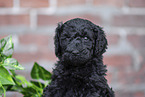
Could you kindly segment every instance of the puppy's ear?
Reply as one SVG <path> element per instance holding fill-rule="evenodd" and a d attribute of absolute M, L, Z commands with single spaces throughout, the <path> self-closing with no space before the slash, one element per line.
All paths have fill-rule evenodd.
<path fill-rule="evenodd" d="M 97 26 L 96 26 L 94 30 L 95 36 L 96 37 L 95 44 L 95 53 L 94 51 L 95 56 L 101 55 L 105 52 L 106 52 L 107 47 L 108 43 L 104 32 L 101 27 Z"/>
<path fill-rule="evenodd" d="M 55 31 L 54 43 L 55 45 L 55 53 L 58 58 L 61 56 L 61 52 L 60 39 L 60 35 L 62 31 L 62 29 L 63 23 L 61 22 L 59 23 L 58 24 L 58 25 Z"/>

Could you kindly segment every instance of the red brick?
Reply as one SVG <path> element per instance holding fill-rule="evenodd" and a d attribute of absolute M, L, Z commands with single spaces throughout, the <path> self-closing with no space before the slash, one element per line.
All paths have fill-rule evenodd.
<path fill-rule="evenodd" d="M 13 58 L 17 59 L 20 63 L 35 62 L 37 62 L 39 60 L 48 60 L 52 61 L 56 60 L 55 54 L 54 51 L 49 51 L 48 49 L 44 49 L 42 47 L 39 51 L 35 52 L 31 52 L 19 53 L 15 52 L 13 55 Z"/>
<path fill-rule="evenodd" d="M 142 90 L 142 92 L 136 92 L 134 95 L 134 97 L 144 97 L 145 95 L 145 94 Z"/>
<path fill-rule="evenodd" d="M 9 25 L 14 26 L 18 25 L 16 26 L 23 25 L 29 25 L 29 15 L 0 15 L 0 26 L 4 26 Z"/>
<path fill-rule="evenodd" d="M 77 15 L 67 16 L 61 16 L 47 15 L 39 15 L 38 18 L 38 25 L 40 26 L 53 25 L 57 25 L 58 22 L 62 22 L 63 21 L 64 22 L 70 19 L 77 18 L 82 18 L 87 19 L 97 24 L 100 24 L 102 22 L 99 16 L 89 15 L 85 14 L 87 15 L 79 15 L 75 16 Z"/>
<path fill-rule="evenodd" d="M 86 2 L 86 0 L 58 0 L 58 6 L 69 6 L 80 5 L 84 5 Z"/>
<path fill-rule="evenodd" d="M 112 23 L 112 25 L 117 26 L 125 27 L 130 26 L 137 27 L 135 26 L 140 27 L 144 27 L 145 25 L 145 15 L 117 15 L 115 16 L 114 17 Z"/>
<path fill-rule="evenodd" d="M 99 6 L 99 5 L 102 6 L 109 6 L 122 7 L 124 4 L 124 0 L 94 0 L 94 5 Z"/>
<path fill-rule="evenodd" d="M 13 5 L 13 0 L 0 0 L 0 7 L 12 7 Z"/>
<path fill-rule="evenodd" d="M 40 46 L 47 46 L 49 44 L 49 40 L 52 41 L 49 39 L 52 39 L 51 36 L 45 35 L 31 34 L 23 34 L 25 35 L 20 35 L 19 39 L 20 43 L 26 45 L 30 44 L 34 44 Z"/>
<path fill-rule="evenodd" d="M 132 45 L 134 47 L 140 49 L 145 49 L 145 42 L 144 44 L 145 40 L 145 35 L 130 35 L 127 37 L 129 41 Z"/>
<path fill-rule="evenodd" d="M 133 71 L 133 70 L 129 72 L 128 72 L 124 70 L 123 69 L 118 71 L 118 83 L 121 83 L 125 85 L 132 84 L 140 85 L 144 83 L 145 81 L 145 76 L 144 78 L 145 72 L 145 64 L 142 64 L 141 68 L 139 68 L 141 69 L 137 71 Z"/>
<path fill-rule="evenodd" d="M 111 56 L 104 56 L 104 63 L 108 65 L 109 66 L 111 66 L 119 68 L 125 67 L 124 68 L 128 66 L 131 66 L 132 62 L 132 57 L 129 55 L 113 55 Z"/>
<path fill-rule="evenodd" d="M 119 91 L 120 90 L 116 91 L 115 92 L 115 96 L 118 97 L 144 97 L 145 96 L 144 91 L 131 91 L 133 92 L 129 91 L 121 90 Z M 130 87 L 131 89 L 131 86 Z"/>
<path fill-rule="evenodd" d="M 108 37 L 106 37 L 108 41 L 108 45 L 116 45 L 119 41 L 119 37 L 120 39 L 119 35 L 115 35 L 114 33 L 114 35 L 110 34 L 108 35 L 106 36 Z"/>
<path fill-rule="evenodd" d="M 129 4 L 127 4 L 131 7 L 145 7 L 145 0 L 129 0 Z"/>
<path fill-rule="evenodd" d="M 144 78 L 145 72 L 145 62 L 143 65 L 142 63 L 140 70 L 138 72 L 134 72 L 134 74 L 132 74 L 131 79 L 132 77 L 131 81 L 132 79 L 132 83 L 139 84 L 141 84 L 145 82 L 145 76 Z"/>
<path fill-rule="evenodd" d="M 132 93 L 124 91 L 125 90 L 121 91 L 123 90 L 117 90 L 119 91 L 115 91 L 115 96 L 118 97 L 133 97 Z"/>
<path fill-rule="evenodd" d="M 20 0 L 20 6 L 23 7 L 33 7 L 37 8 L 42 7 L 48 7 L 49 5 L 49 0 Z"/>

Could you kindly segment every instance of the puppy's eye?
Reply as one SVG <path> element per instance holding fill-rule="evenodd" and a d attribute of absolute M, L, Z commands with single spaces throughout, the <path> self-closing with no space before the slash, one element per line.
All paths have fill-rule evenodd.
<path fill-rule="evenodd" d="M 84 37 L 85 40 L 88 40 L 88 37 Z"/>

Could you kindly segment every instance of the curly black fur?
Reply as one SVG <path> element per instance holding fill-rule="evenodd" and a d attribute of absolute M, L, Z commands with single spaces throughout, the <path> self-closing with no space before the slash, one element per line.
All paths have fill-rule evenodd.
<path fill-rule="evenodd" d="M 58 64 L 57 62 L 56 67 L 53 71 L 52 80 L 51 84 L 47 86 L 44 90 L 44 92 L 43 97 L 114 97 L 114 93 L 111 88 L 108 87 L 107 81 L 104 76 L 106 75 L 106 65 L 104 65 L 102 59 L 103 59 L 102 54 L 106 51 L 107 47 L 107 40 L 106 40 L 104 32 L 101 27 L 98 26 L 87 20 L 78 18 L 76 18 L 63 23 L 59 23 L 57 29 L 56 27 L 55 44 L 55 51 L 56 55 L 59 59 Z"/>

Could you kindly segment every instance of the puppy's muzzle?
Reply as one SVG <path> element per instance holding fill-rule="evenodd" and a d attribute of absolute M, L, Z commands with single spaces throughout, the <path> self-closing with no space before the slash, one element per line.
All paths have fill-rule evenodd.
<path fill-rule="evenodd" d="M 67 46 L 66 51 L 75 55 L 79 55 L 83 50 L 83 45 L 81 41 L 82 40 L 75 40 L 77 39 L 74 40 Z"/>

